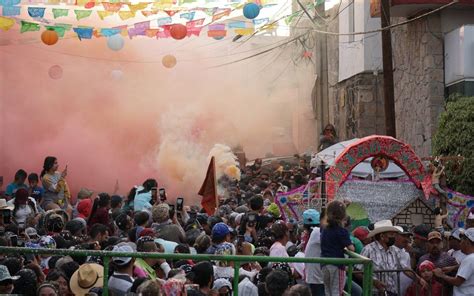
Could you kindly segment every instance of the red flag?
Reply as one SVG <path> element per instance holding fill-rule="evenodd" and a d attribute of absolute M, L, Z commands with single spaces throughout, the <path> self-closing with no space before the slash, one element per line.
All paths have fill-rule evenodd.
<path fill-rule="evenodd" d="M 216 203 L 217 198 L 216 177 L 215 165 L 215 161 L 214 157 L 212 157 L 207 171 L 205 179 L 198 193 L 202 198 L 201 204 L 204 209 L 208 215 L 213 215 L 217 206 L 217 201 Z"/>

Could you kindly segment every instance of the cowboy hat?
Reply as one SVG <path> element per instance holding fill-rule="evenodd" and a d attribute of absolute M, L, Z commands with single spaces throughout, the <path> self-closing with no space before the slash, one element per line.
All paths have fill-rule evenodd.
<path fill-rule="evenodd" d="M 7 201 L 4 199 L 0 199 L 0 210 L 12 210 L 15 208 L 12 206 L 7 204 Z"/>
<path fill-rule="evenodd" d="M 388 232 L 395 232 L 400 233 L 400 230 L 394 226 L 393 225 L 391 221 L 392 220 L 383 220 L 376 222 L 374 225 L 374 230 L 369 233 L 368 238 L 371 238 L 376 235 L 381 233 Z"/>
<path fill-rule="evenodd" d="M 95 287 L 102 287 L 103 285 L 104 267 L 98 264 L 94 263 L 87 263 L 80 266 L 78 270 L 72 275 L 70 282 L 70 288 L 74 295 L 79 296 L 85 295 L 91 289 Z"/>

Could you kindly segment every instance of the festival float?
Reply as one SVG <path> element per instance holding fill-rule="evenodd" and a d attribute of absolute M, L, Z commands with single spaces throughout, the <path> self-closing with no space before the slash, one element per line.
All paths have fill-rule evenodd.
<path fill-rule="evenodd" d="M 347 211 L 352 220 L 353 227 L 369 224 L 381 220 L 390 219 L 397 225 L 404 225 L 409 226 L 423 224 L 434 226 L 434 211 L 436 207 L 446 208 L 448 212 L 447 225 L 452 228 L 463 227 L 468 214 L 474 207 L 474 197 L 456 192 L 443 185 L 444 170 L 441 158 L 434 158 L 421 159 L 408 144 L 394 138 L 386 136 L 373 135 L 368 137 L 340 142 L 323 150 L 312 156 L 311 165 L 314 171 L 319 167 L 324 167 L 325 175 L 311 181 L 306 185 L 285 193 L 278 193 L 275 199 L 284 219 L 299 221 L 304 210 L 308 208 L 315 208 L 320 210 L 330 201 L 335 199 L 348 201 Z"/>

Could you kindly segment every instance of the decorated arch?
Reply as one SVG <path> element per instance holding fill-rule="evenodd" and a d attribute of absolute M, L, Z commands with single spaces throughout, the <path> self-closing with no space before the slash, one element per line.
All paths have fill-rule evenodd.
<path fill-rule="evenodd" d="M 336 159 L 334 165 L 326 172 L 327 192 L 328 199 L 333 199 L 339 187 L 341 187 L 350 174 L 353 168 L 366 159 L 370 157 L 376 157 L 380 156 L 390 159 L 402 169 L 416 186 L 425 192 L 423 193 L 428 200 L 431 189 L 431 179 L 430 174 L 426 172 L 424 167 L 420 159 L 409 145 L 391 137 L 374 135 L 363 138 L 347 147 Z"/>

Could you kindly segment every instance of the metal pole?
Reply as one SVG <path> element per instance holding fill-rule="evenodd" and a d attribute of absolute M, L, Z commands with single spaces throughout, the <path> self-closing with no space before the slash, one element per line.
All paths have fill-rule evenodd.
<path fill-rule="evenodd" d="M 383 65 L 384 87 L 384 110 L 386 135 L 396 137 L 396 120 L 395 115 L 394 92 L 393 69 L 391 35 L 391 29 L 382 30 L 382 51 Z M 380 0 L 381 20 L 381 27 L 384 28 L 390 26 L 390 0 Z"/>
<path fill-rule="evenodd" d="M 353 266 L 352 264 L 348 266 L 348 272 L 347 287 L 347 291 L 349 295 L 351 295 L 352 287 L 353 270 Z"/>
<path fill-rule="evenodd" d="M 233 294 L 234 296 L 238 296 L 238 292 L 239 276 L 240 262 L 234 262 L 234 271 L 233 288 Z"/>
<path fill-rule="evenodd" d="M 109 269 L 110 257 L 106 256 L 104 256 L 103 259 L 104 268 L 103 283 L 103 290 L 102 295 L 104 296 L 108 296 L 108 285 Z"/>

